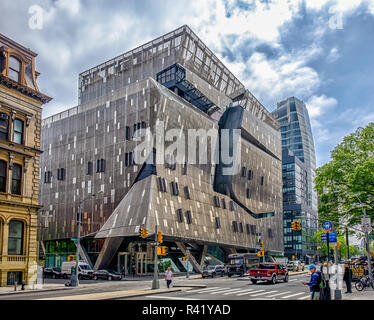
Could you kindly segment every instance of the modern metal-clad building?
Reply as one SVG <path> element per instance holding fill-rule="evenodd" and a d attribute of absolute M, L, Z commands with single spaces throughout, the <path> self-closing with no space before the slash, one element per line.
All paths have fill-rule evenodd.
<path fill-rule="evenodd" d="M 190 267 L 199 272 L 207 261 L 224 262 L 229 253 L 242 252 L 257 252 L 260 238 L 268 255 L 281 254 L 283 250 L 281 147 L 279 125 L 261 104 L 197 37 L 186 25 L 177 30 L 80 74 L 79 79 L 79 106 L 43 120 L 41 175 L 41 203 L 45 206 L 41 214 L 46 225 L 40 236 L 45 245 L 47 265 L 58 265 L 75 249 L 70 239 L 76 236 L 76 215 L 79 203 L 83 206 L 83 223 L 81 231 L 84 236 L 82 256 L 96 268 L 113 267 L 129 272 L 134 265 L 138 274 L 153 272 L 153 256 L 151 244 L 156 226 L 164 235 L 164 245 L 169 248 L 169 254 L 161 260 L 163 266 L 171 266 L 177 271 L 185 271 L 185 265 L 180 261 L 187 249 L 191 252 Z M 148 228 L 149 236 L 146 240 L 139 237 L 140 226 Z M 226 148 L 229 161 L 223 155 Z"/>

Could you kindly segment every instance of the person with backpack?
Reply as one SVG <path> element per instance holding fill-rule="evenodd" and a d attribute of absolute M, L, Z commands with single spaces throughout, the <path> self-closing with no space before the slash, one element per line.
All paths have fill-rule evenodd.
<path fill-rule="evenodd" d="M 320 298 L 320 285 L 322 278 L 322 276 L 321 271 L 317 271 L 316 267 L 314 264 L 310 264 L 312 265 L 309 265 L 308 269 L 311 273 L 311 277 L 309 282 L 303 282 L 304 285 L 308 285 L 310 289 L 311 300 L 319 300 Z"/>

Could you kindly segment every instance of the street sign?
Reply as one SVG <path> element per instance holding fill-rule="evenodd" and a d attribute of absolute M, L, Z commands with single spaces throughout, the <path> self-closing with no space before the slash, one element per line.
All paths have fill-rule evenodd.
<path fill-rule="evenodd" d="M 333 244 L 331 243 L 336 243 L 337 241 L 337 233 L 335 232 L 333 233 L 322 233 L 321 236 L 321 242 L 323 243 L 327 243 L 327 235 L 329 235 L 329 242 L 331 246 Z"/>
<path fill-rule="evenodd" d="M 325 231 L 328 232 L 332 230 L 332 226 L 333 227 L 331 222 L 330 221 L 326 221 L 322 224 L 324 225 L 322 226 Z"/>

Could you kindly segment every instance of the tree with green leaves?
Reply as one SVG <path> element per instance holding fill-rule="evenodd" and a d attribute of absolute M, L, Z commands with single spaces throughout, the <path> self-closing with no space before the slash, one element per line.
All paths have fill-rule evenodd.
<path fill-rule="evenodd" d="M 371 123 L 364 128 L 358 128 L 355 132 L 344 138 L 342 142 L 331 152 L 331 161 L 316 170 L 315 188 L 319 196 L 319 210 L 320 221 L 329 220 L 335 223 L 338 232 L 341 232 L 343 227 L 351 227 L 359 224 L 363 214 L 363 208 L 365 208 L 367 214 L 373 221 L 374 215 L 374 123 Z"/>

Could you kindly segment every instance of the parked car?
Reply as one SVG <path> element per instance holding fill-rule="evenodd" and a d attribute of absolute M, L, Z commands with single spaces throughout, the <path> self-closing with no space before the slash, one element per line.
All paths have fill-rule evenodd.
<path fill-rule="evenodd" d="M 120 280 L 122 279 L 122 275 L 119 273 L 115 271 L 111 270 L 106 270 L 102 269 L 102 270 L 95 271 L 93 274 L 93 279 L 96 280 L 100 279 L 112 281 L 110 280 Z"/>
<path fill-rule="evenodd" d="M 215 265 L 213 266 L 208 266 L 203 269 L 202 276 L 203 278 L 210 277 L 214 278 L 215 277 L 219 274 L 222 278 L 225 274 L 225 266 L 223 265 Z"/>
<path fill-rule="evenodd" d="M 55 279 L 58 278 L 62 278 L 62 276 L 61 269 L 56 267 L 46 267 L 48 268 L 44 268 L 43 273 L 44 278 L 51 278 Z"/>
<path fill-rule="evenodd" d="M 78 278 L 81 279 L 92 279 L 93 274 L 93 270 L 91 268 L 87 263 L 83 262 L 79 262 L 78 269 Z M 64 263 L 63 261 L 61 268 L 61 272 L 64 278 L 67 278 L 71 276 L 71 272 L 72 268 L 76 266 L 76 262 L 69 262 L 65 261 Z"/>
<path fill-rule="evenodd" d="M 260 263 L 256 268 L 252 268 L 248 270 L 248 274 L 250 279 L 253 284 L 255 284 L 259 281 L 267 281 L 270 283 L 275 284 L 279 280 L 283 280 L 284 282 L 288 282 L 289 276 L 288 272 L 285 266 L 275 263 Z"/>
<path fill-rule="evenodd" d="M 298 260 L 294 260 L 296 261 L 289 261 L 287 265 L 287 270 L 290 271 L 304 271 L 305 269 L 305 264 Z"/>

